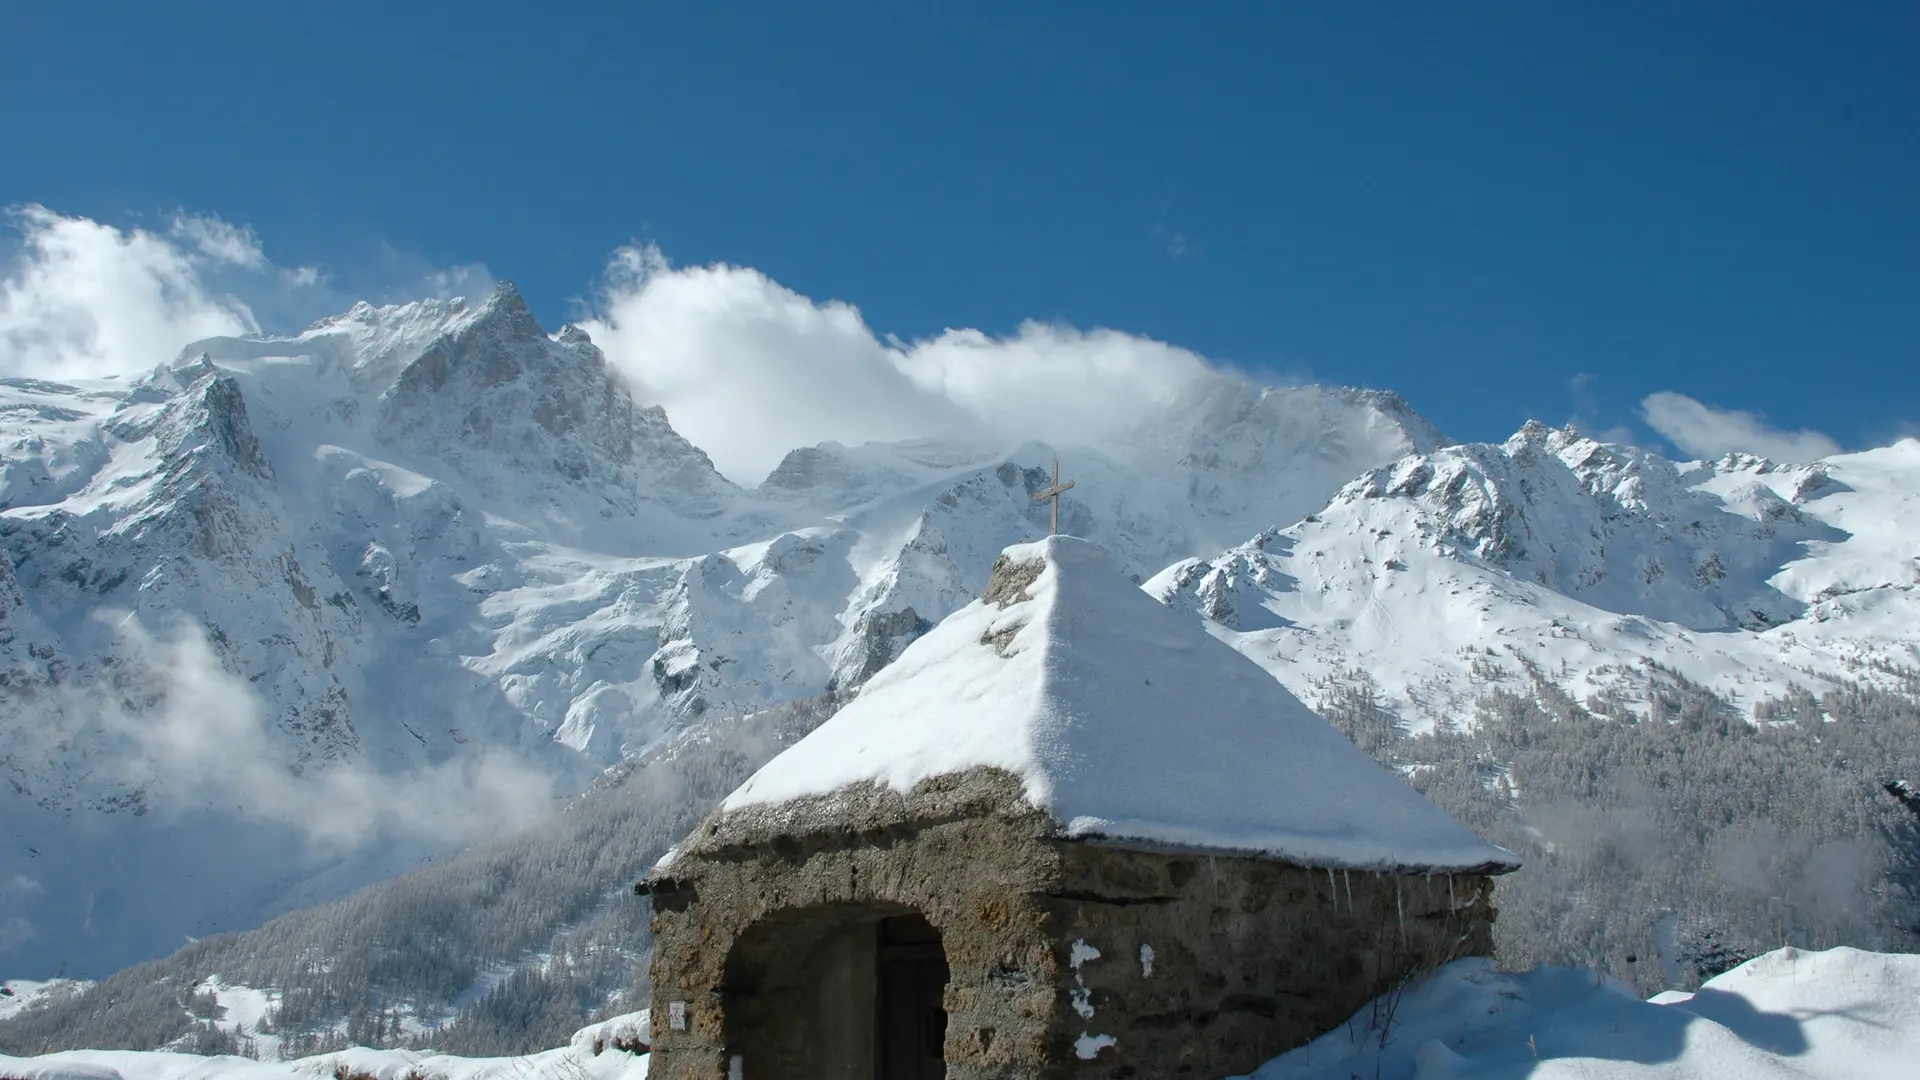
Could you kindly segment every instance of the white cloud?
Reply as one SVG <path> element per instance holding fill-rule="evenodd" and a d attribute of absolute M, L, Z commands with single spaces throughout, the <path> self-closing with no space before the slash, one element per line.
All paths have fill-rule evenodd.
<path fill-rule="evenodd" d="M 360 298 L 397 303 L 426 296 L 485 295 L 494 279 L 480 263 L 439 269 L 420 258 L 382 247 L 347 285 L 361 295 L 343 296 L 330 273 L 316 266 L 283 267 L 269 260 L 254 229 L 210 215 L 175 212 L 162 230 L 112 225 L 30 204 L 4 212 L 19 241 L 0 258 L 0 375 L 62 379 L 138 373 L 171 360 L 188 344 L 205 337 L 295 330 L 317 317 L 343 310 Z"/>
<path fill-rule="evenodd" d="M 553 808 L 553 779 L 503 749 L 395 773 L 381 773 L 358 761 L 331 762 L 296 776 L 286 768 L 287 755 L 269 729 L 261 703 L 246 681 L 224 670 L 199 628 L 183 622 L 156 636 L 130 614 L 101 615 L 116 627 L 125 663 L 115 688 L 76 692 L 66 704 L 69 716 L 90 718 L 120 743 L 121 781 L 145 792 L 159 813 L 240 805 L 249 818 L 293 826 L 318 845 L 338 849 L 362 847 L 386 837 L 428 840 L 443 844 L 487 838 L 525 824 Z M 143 702 L 137 710 L 125 706 L 130 696 Z"/>
<path fill-rule="evenodd" d="M 1568 379 L 1568 387 L 1574 402 L 1574 411 L 1564 425 L 1586 436 L 1607 443 L 1631 445 L 1637 443 L 1634 431 L 1622 424 L 1604 426 L 1590 418 L 1600 412 L 1594 390 L 1601 378 L 1592 372 L 1580 371 Z"/>
<path fill-rule="evenodd" d="M 255 232 L 249 226 L 237 226 L 214 216 L 189 214 L 178 210 L 172 220 L 170 232 L 173 237 L 190 245 L 201 255 L 216 262 L 252 269 L 264 269 L 268 263 Z"/>
<path fill-rule="evenodd" d="M 1661 391 L 1644 398 L 1640 413 L 1649 426 L 1684 453 L 1695 458 L 1711 458 L 1730 452 L 1747 452 L 1786 462 L 1806 462 L 1841 452 L 1841 446 L 1827 435 L 1810 429 L 1786 430 L 1773 426 L 1757 414 L 1741 410 L 1715 407 L 1678 392 Z"/>
<path fill-rule="evenodd" d="M 208 264 L 245 257 L 235 233 L 223 233 L 206 219 L 175 219 L 192 235 L 186 243 L 142 229 L 122 230 L 83 218 L 65 217 L 37 205 L 10 210 L 9 217 L 23 239 L 17 257 L 0 278 L 0 374 L 56 378 L 133 372 L 170 360 L 182 345 L 199 338 L 258 331 L 251 308 L 236 298 L 209 290 L 202 277 Z M 202 240 L 217 249 L 226 243 L 225 254 L 210 257 L 201 251 Z"/>
<path fill-rule="evenodd" d="M 708 452 L 722 471 L 739 482 L 756 483 L 792 448 L 831 440 L 849 444 L 930 435 L 996 444 L 1034 438 L 1060 442 L 1097 439 L 1123 429 L 1210 367 L 1191 351 L 1128 334 L 1029 322 L 1005 339 L 970 330 L 953 330 L 912 343 L 877 337 L 854 306 L 838 301 L 814 302 L 752 269 L 724 265 L 673 269 L 652 246 L 617 251 L 585 328 L 616 367 L 634 381 L 641 400 L 664 406 L 677 429 Z"/>
<path fill-rule="evenodd" d="M 756 483 L 791 449 L 833 439 L 848 444 L 932 435 L 991 446 L 1037 438 L 1062 443 L 1097 440 L 1127 426 L 1210 366 L 1190 351 L 1133 335 L 1031 322 L 1005 337 L 954 329 L 911 344 L 877 335 L 849 303 L 813 301 L 750 269 L 724 265 L 674 269 L 650 246 L 616 251 L 585 326 L 647 402 L 665 405 L 676 427 L 711 454 L 724 473 Z M 254 229 L 212 216 L 177 212 L 160 228 L 120 227 L 31 205 L 6 212 L 20 243 L 0 264 L 0 375 L 62 379 L 141 372 L 171 360 L 189 343 L 210 336 L 289 331 L 362 298 L 397 303 L 425 296 L 485 295 L 494 281 L 484 264 L 439 268 L 418 257 L 383 247 L 344 281 L 316 267 L 281 267 L 268 258 Z"/>

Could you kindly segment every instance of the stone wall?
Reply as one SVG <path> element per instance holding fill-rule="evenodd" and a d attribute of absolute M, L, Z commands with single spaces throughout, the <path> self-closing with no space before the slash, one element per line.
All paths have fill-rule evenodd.
<path fill-rule="evenodd" d="M 865 786 L 782 807 L 752 809 L 709 820 L 649 882 L 655 898 L 653 1077 L 657 1080 L 721 1080 L 738 1052 L 745 1080 L 872 1080 L 872 927 L 890 915 L 917 911 L 940 932 L 948 965 L 946 1059 L 951 1080 L 1051 1077 L 1221 1077 L 1245 1071 L 1340 1024 L 1381 991 L 1454 957 L 1491 953 L 1491 881 L 1482 876 L 1403 876 L 1317 871 L 1261 860 L 1132 850 L 1056 839 L 1050 820 L 1024 803 L 1016 777 L 979 770 L 926 782 L 908 796 Z M 667 1021 L 672 1001 L 686 1002 L 688 1029 L 675 1032 Z"/>
<path fill-rule="evenodd" d="M 1317 870 L 1252 859 L 1139 852 L 1064 842 L 1059 846 L 1061 877 L 1044 900 L 1069 1007 L 1048 1036 L 1065 1066 L 1056 1075 L 1093 1078 L 1188 1076 L 1210 1080 L 1244 1072 L 1339 1025 L 1381 993 L 1421 972 L 1463 956 L 1492 954 L 1492 880 L 1483 876 L 1408 876 Z"/>
<path fill-rule="evenodd" d="M 656 1080 L 723 1080 L 731 1055 L 740 1053 L 747 1080 L 868 1080 L 871 1056 L 844 1048 L 858 1041 L 860 1001 L 824 1015 L 815 1004 L 858 976 L 860 930 L 893 913 L 919 912 L 940 932 L 950 974 L 946 993 L 948 1078 L 1052 1076 L 1050 1036 L 1058 1026 L 1060 972 L 1042 893 L 1060 874 L 1060 852 L 1044 840 L 1051 829 L 1045 817 L 1023 803 L 1017 778 L 983 771 L 928 781 L 907 797 L 874 788 L 855 789 L 795 806 L 751 810 L 715 819 L 696 832 L 670 866 L 654 876 L 653 1049 L 649 1075 Z M 688 1030 L 673 1031 L 667 1020 L 674 1000 L 687 1003 Z"/>

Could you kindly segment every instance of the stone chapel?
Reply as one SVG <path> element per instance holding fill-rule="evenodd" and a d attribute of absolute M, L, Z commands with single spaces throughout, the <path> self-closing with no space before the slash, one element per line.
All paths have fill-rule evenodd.
<path fill-rule="evenodd" d="M 983 596 L 915 641 L 840 712 L 756 773 L 639 883 L 653 904 L 653 1080 L 896 1080 L 1064 1077 L 1228 1077 L 1329 1031 L 1390 986 L 1458 957 L 1491 953 L 1492 878 L 1518 865 L 1353 746 L 1252 661 L 1139 589 L 1092 543 L 1061 535 L 1005 551 Z"/>

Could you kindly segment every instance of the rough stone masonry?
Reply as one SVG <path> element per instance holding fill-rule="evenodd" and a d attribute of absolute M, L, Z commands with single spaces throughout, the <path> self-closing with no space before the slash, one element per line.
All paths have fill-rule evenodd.
<path fill-rule="evenodd" d="M 1025 802 L 1018 777 L 985 768 L 927 779 L 905 794 L 865 784 L 779 806 L 750 806 L 710 819 L 644 885 L 654 900 L 652 1076 L 659 1080 L 880 1078 L 877 1074 L 872 968 L 877 926 L 890 917 L 918 913 L 936 930 L 950 972 L 944 991 L 944 1075 L 955 1080 L 1049 1077 L 1220 1077 L 1245 1071 L 1336 1026 L 1385 990 L 1457 957 L 1490 953 L 1493 912 L 1489 876 L 1327 872 L 1260 858 L 1147 850 L 1060 838 L 1048 817 Z M 671 1026 L 674 1003 L 681 1003 L 684 1027 Z"/>

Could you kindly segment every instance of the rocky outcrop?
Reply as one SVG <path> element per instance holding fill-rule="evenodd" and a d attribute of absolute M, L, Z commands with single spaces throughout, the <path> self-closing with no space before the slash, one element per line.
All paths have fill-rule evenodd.
<path fill-rule="evenodd" d="M 378 400 L 375 434 L 388 445 L 434 454 L 453 463 L 474 478 L 548 476 L 603 498 L 608 514 L 633 514 L 643 502 L 656 501 L 685 516 L 716 515 L 735 488 L 715 470 L 707 455 L 674 431 L 660 407 L 637 407 L 623 381 L 610 372 L 603 355 L 582 330 L 570 326 L 549 338 L 511 283 L 502 283 L 471 316 L 457 321 L 404 366 Z"/>
<path fill-rule="evenodd" d="M 858 618 L 850 635 L 851 643 L 833 677 L 832 688 L 851 688 L 859 686 L 897 657 L 904 648 L 932 628 L 933 622 L 918 615 L 912 606 L 893 612 L 864 611 Z"/>

